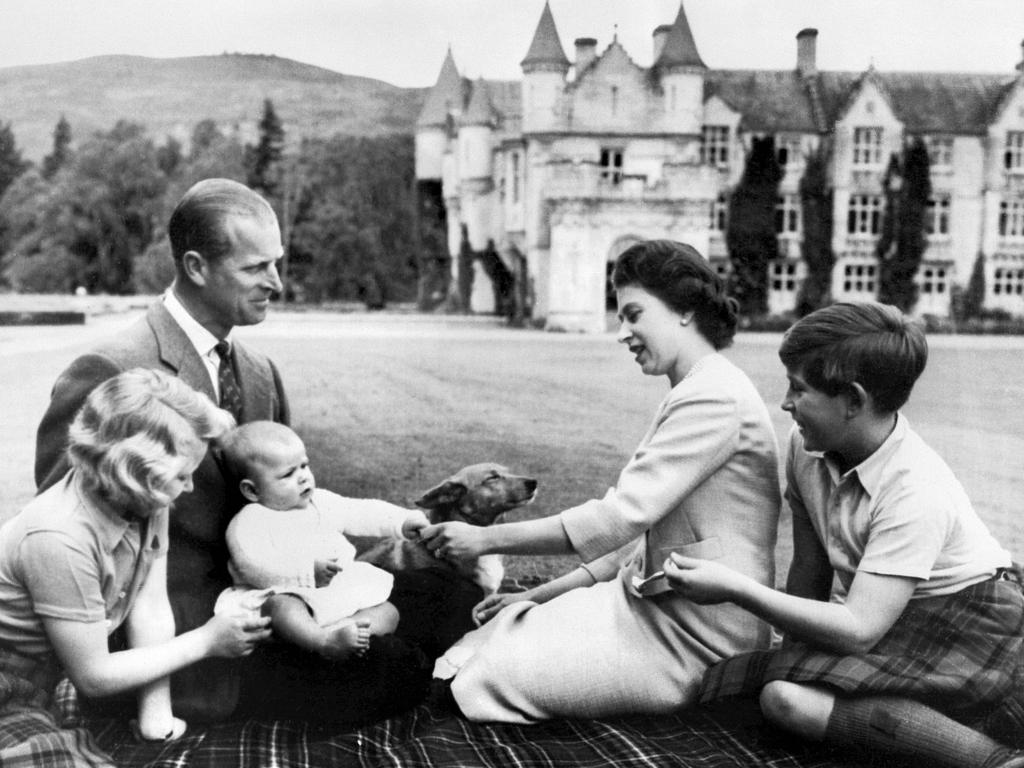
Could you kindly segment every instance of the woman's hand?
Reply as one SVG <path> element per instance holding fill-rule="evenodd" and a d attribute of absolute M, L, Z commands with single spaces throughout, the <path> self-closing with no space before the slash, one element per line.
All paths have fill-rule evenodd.
<path fill-rule="evenodd" d="M 258 644 L 269 639 L 271 635 L 271 618 L 262 616 L 255 617 L 251 614 L 221 615 L 215 614 L 202 626 L 209 636 L 209 656 L 233 658 L 249 655 Z"/>
<path fill-rule="evenodd" d="M 731 601 L 736 593 L 737 583 L 743 576 L 729 567 L 713 561 L 687 557 L 674 552 L 665 560 L 664 567 L 667 580 L 672 589 L 697 604 L 714 604 Z"/>
<path fill-rule="evenodd" d="M 335 575 L 344 569 L 337 562 L 337 558 L 326 559 L 314 560 L 314 574 L 315 586 L 319 588 L 328 586 Z"/>
<path fill-rule="evenodd" d="M 488 596 L 472 609 L 472 617 L 476 625 L 479 626 L 487 622 L 508 605 L 518 602 L 535 600 L 530 589 L 522 592 L 494 594 Z"/>
<path fill-rule="evenodd" d="M 420 539 L 436 557 L 456 561 L 470 560 L 486 553 L 483 540 L 483 529 L 461 522 L 449 522 L 424 527 L 420 532 Z"/>
<path fill-rule="evenodd" d="M 419 539 L 421 530 L 429 525 L 429 521 L 426 516 L 422 511 L 417 510 L 411 512 L 407 518 L 403 523 L 401 530 L 403 537 L 407 539 Z"/>

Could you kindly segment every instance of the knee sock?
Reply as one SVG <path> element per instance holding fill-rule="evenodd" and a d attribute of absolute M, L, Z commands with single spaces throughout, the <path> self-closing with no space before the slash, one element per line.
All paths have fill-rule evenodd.
<path fill-rule="evenodd" d="M 934 709 L 910 699 L 879 697 L 837 698 L 826 728 L 825 741 L 833 744 L 855 746 L 865 750 L 928 759 L 928 764 L 953 768 L 993 768 L 1002 764 L 1014 755 L 1011 751 L 983 734 L 947 717 Z"/>

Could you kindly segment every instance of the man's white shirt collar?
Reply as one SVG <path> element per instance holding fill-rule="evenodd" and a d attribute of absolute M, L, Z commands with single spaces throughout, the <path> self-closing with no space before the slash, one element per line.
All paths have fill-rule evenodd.
<path fill-rule="evenodd" d="M 201 357 L 209 356 L 219 340 L 196 320 L 192 317 L 174 293 L 173 288 L 169 288 L 164 295 L 164 304 L 168 311 L 181 328 Z M 230 342 L 230 333 L 226 339 Z"/>

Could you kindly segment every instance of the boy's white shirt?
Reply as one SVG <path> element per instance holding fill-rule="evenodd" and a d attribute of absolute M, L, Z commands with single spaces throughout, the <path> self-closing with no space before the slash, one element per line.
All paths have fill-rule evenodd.
<path fill-rule="evenodd" d="M 786 496 L 794 515 L 809 519 L 836 572 L 832 598 L 842 601 L 857 570 L 892 576 L 904 576 L 921 580 L 911 599 L 952 593 L 990 577 L 998 568 L 1010 566 L 1011 555 L 996 542 L 974 510 L 962 486 L 942 459 L 912 429 L 901 413 L 892 433 L 872 455 L 845 473 L 840 473 L 835 463 L 822 453 L 803 450 L 803 439 L 796 427 L 791 430 L 786 465 Z"/>

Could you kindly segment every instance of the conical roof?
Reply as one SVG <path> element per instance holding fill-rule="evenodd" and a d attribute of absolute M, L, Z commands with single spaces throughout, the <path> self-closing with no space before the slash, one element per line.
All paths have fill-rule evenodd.
<path fill-rule="evenodd" d="M 676 20 L 668 31 L 662 50 L 655 65 L 662 67 L 706 67 L 698 52 L 682 3 L 681 2 Z"/>
<path fill-rule="evenodd" d="M 449 48 L 436 83 L 427 94 L 422 111 L 417 121 L 417 126 L 445 126 L 451 109 L 462 109 L 463 84 L 455 65 L 450 46 Z"/>
<path fill-rule="evenodd" d="M 555 65 L 567 70 L 571 64 L 562 47 L 550 8 L 549 3 L 546 2 L 533 39 L 527 54 L 520 64 L 525 69 L 541 65 Z"/>
<path fill-rule="evenodd" d="M 481 77 L 474 84 L 471 98 L 468 106 L 460 121 L 461 125 L 493 125 L 494 119 L 494 109 L 486 83 Z"/>

